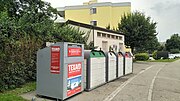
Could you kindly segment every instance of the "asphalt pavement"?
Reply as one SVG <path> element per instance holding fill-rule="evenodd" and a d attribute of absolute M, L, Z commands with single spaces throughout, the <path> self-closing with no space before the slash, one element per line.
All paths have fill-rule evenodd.
<path fill-rule="evenodd" d="M 89 92 L 83 92 L 77 95 L 67 99 L 66 101 L 180 101 L 180 60 L 170 63 L 147 62 L 137 62 L 132 65 L 134 65 L 134 69 L 133 74 L 120 78 L 95 89 Z M 29 92 L 31 93 L 23 94 L 22 97 L 23 97 L 30 100 L 34 95 L 35 97 L 35 92 Z M 36 101 L 53 101 L 53 99 L 39 98 L 38 97 Z"/>

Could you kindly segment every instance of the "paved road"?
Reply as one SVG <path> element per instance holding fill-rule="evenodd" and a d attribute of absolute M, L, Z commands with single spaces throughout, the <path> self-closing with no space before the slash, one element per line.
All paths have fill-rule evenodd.
<path fill-rule="evenodd" d="M 151 63 L 139 62 L 134 64 L 134 74 L 127 76 L 115 81 L 105 85 L 90 92 L 86 92 L 78 95 L 67 100 L 68 101 L 180 101 L 180 60 L 177 61 L 172 63 Z"/>
<path fill-rule="evenodd" d="M 134 63 L 134 73 L 109 83 L 105 84 L 105 85 L 93 90 L 89 92 L 84 92 L 68 99 L 65 101 L 180 101 L 180 60 L 177 61 L 172 63 L 158 63 L 142 62 L 138 62 Z M 24 97 L 29 96 L 30 99 L 30 95 L 33 96 L 32 92 L 28 95 L 26 94 L 22 96 Z M 45 100 L 38 99 L 38 101 L 43 101 Z M 46 101 L 48 101 L 47 98 Z"/>
<path fill-rule="evenodd" d="M 103 101 L 111 101 L 109 100 L 116 101 L 180 101 L 180 63 L 178 60 L 177 62 L 169 64 L 166 63 L 162 64 L 155 64 L 146 69 L 142 72 L 141 72 L 137 75 L 129 82 L 128 82 L 126 86 L 120 88 L 122 89 L 116 91 L 119 93 L 114 93 L 114 91 L 111 95 L 116 94 L 113 96 L 109 96 L 109 98 L 107 98 Z"/>

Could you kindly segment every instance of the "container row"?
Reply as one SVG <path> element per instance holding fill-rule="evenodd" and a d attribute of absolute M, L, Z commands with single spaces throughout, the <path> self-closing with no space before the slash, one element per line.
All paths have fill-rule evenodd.
<path fill-rule="evenodd" d="M 112 51 L 108 52 L 104 52 L 101 50 L 85 50 L 84 53 L 84 89 L 88 91 L 89 91 L 104 84 L 119 78 L 123 76 L 127 75 L 133 72 L 133 57 L 131 53 L 129 52 L 124 53 L 120 52 L 116 53 Z"/>
<path fill-rule="evenodd" d="M 89 91 L 97 87 L 116 79 L 133 72 L 133 64 L 132 66 L 133 61 L 132 54 L 130 53 L 124 53 L 120 52 L 116 53 L 112 51 L 108 52 L 104 52 L 101 50 L 84 50 L 84 45 L 82 44 L 63 42 L 59 42 L 47 47 L 42 49 L 37 52 L 37 87 L 36 91 L 37 95 L 50 97 L 63 100 L 72 96 L 85 90 Z"/>

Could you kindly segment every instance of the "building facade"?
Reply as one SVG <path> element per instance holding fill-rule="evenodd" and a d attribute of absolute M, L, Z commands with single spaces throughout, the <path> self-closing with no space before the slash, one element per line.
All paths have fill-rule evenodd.
<path fill-rule="evenodd" d="M 121 18 L 124 14 L 131 13 L 131 4 L 130 2 L 116 3 L 106 2 L 98 3 L 97 0 L 91 0 L 91 1 L 84 3 L 82 4 L 84 5 L 71 6 L 61 7 L 57 8 L 57 9 L 62 17 L 67 21 L 67 20 L 71 20 L 87 24 L 89 24 L 104 28 L 107 28 L 105 27 L 110 26 L 110 28 L 117 28 L 119 21 L 120 23 Z"/>
<path fill-rule="evenodd" d="M 96 48 L 97 47 L 99 48 L 97 49 L 102 49 L 104 51 L 109 51 L 111 49 L 116 52 L 122 51 L 123 52 L 125 51 L 124 36 L 124 35 L 125 34 L 114 31 L 99 27 L 91 25 L 78 22 L 70 20 L 69 21 L 68 19 L 67 24 L 70 26 L 80 30 L 81 31 L 85 33 L 86 36 L 88 33 L 89 39 L 88 37 L 87 44 L 88 44 L 92 42 Z"/>

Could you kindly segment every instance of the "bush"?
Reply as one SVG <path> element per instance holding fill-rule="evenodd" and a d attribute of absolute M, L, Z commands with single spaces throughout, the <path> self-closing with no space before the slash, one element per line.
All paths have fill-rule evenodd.
<path fill-rule="evenodd" d="M 157 51 L 154 51 L 152 55 L 152 57 L 156 60 L 161 59 L 157 57 Z"/>
<path fill-rule="evenodd" d="M 135 58 L 136 60 L 145 61 L 149 59 L 149 55 L 146 53 L 137 53 L 136 55 L 135 53 Z"/>
<path fill-rule="evenodd" d="M 36 77 L 36 52 L 40 49 L 44 47 L 45 42 L 59 42 L 64 41 L 69 42 L 84 43 L 85 45 L 85 37 L 81 37 L 85 34 L 81 32 L 80 31 L 66 25 L 62 26 L 54 24 L 54 23 L 51 19 L 47 18 L 41 18 L 41 20 L 36 22 L 34 22 L 35 18 L 33 21 L 27 20 L 28 18 L 33 19 L 33 14 L 31 18 L 31 16 L 27 16 L 27 14 L 23 15 L 20 19 L 16 20 L 10 17 L 5 13 L 0 13 L 0 92 L 9 89 L 13 89 L 20 86 L 26 82 L 35 81 Z"/>
<path fill-rule="evenodd" d="M 179 53 L 180 51 L 179 49 L 170 49 L 170 53 L 175 54 L 175 53 Z"/>

